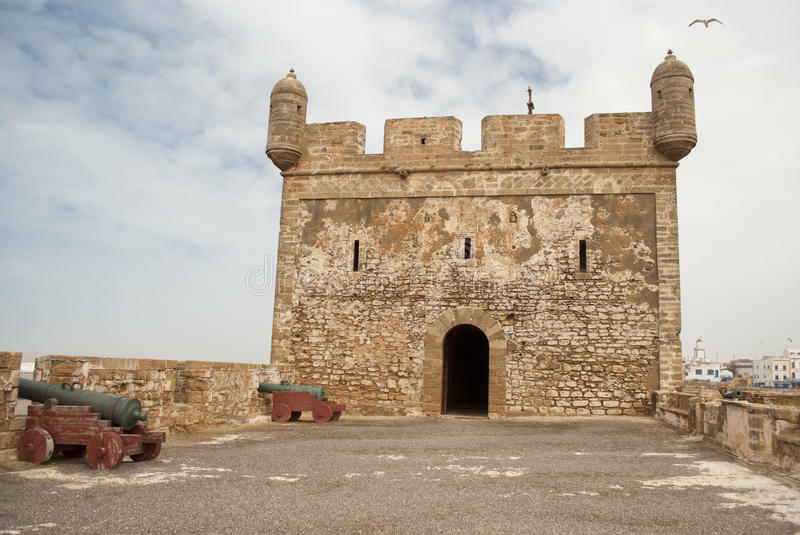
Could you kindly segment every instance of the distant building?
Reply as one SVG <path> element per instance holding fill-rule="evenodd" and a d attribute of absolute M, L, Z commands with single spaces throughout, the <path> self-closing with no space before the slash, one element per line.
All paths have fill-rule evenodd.
<path fill-rule="evenodd" d="M 693 349 L 693 360 L 684 364 L 684 379 L 687 380 L 717 382 L 721 380 L 721 365 L 717 362 L 708 362 L 706 359 L 706 352 L 701 338 L 698 338 Z"/>
<path fill-rule="evenodd" d="M 728 369 L 730 369 L 735 378 L 753 379 L 754 374 L 753 368 L 754 364 L 752 359 L 735 359 L 728 364 Z"/>
<path fill-rule="evenodd" d="M 769 356 L 765 356 L 760 359 L 753 362 L 753 386 L 759 387 L 776 388 L 788 388 L 792 381 L 792 365 L 794 359 L 788 356 L 775 357 Z M 794 374 L 797 374 L 800 370 L 795 362 Z M 800 361 L 800 357 L 796 360 Z"/>
<path fill-rule="evenodd" d="M 783 357 L 788 357 L 791 361 L 790 365 L 791 377 L 791 386 L 794 388 L 800 388 L 800 349 L 787 349 L 789 348 L 783 350 Z"/>
<path fill-rule="evenodd" d="M 716 382 L 720 381 L 721 365 L 717 362 L 707 362 L 693 361 L 685 364 L 684 371 L 685 380 L 706 381 Z"/>
<path fill-rule="evenodd" d="M 693 361 L 706 361 L 706 356 L 705 349 L 702 342 L 702 338 L 698 338 L 693 349 Z"/>

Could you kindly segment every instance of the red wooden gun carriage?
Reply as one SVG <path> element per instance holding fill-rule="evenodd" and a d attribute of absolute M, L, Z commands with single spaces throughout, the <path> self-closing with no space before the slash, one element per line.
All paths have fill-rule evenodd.
<path fill-rule="evenodd" d="M 91 468 L 108 469 L 117 467 L 127 455 L 135 461 L 147 461 L 157 457 L 165 440 L 165 433 L 152 430 L 137 423 L 146 419 L 146 414 L 141 411 L 141 403 L 133 398 L 123 398 L 74 388 L 81 383 L 55 385 L 20 379 L 20 396 L 46 405 L 29 405 L 26 430 L 20 439 L 17 450 L 19 460 L 37 463 L 47 462 L 55 453 L 60 453 L 69 458 L 77 458 L 86 455 Z"/>
<path fill-rule="evenodd" d="M 327 394 L 323 388 L 295 385 L 290 385 L 287 381 L 283 381 L 279 384 L 260 382 L 258 392 L 272 393 L 272 411 L 271 416 L 273 421 L 277 422 L 296 421 L 301 417 L 303 411 L 311 411 L 313 420 L 318 423 L 324 423 L 338 420 L 346 406 L 327 400 Z"/>

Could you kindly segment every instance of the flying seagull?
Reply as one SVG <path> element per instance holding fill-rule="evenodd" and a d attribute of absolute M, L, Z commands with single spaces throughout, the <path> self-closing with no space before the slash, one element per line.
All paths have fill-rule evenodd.
<path fill-rule="evenodd" d="M 721 24 L 725 24 L 723 22 L 715 18 L 712 18 L 708 19 L 697 19 L 690 23 L 689 26 L 690 27 L 694 24 L 700 22 L 698 23 L 703 23 L 706 28 L 708 28 L 710 23 L 713 22 L 717 22 Z"/>

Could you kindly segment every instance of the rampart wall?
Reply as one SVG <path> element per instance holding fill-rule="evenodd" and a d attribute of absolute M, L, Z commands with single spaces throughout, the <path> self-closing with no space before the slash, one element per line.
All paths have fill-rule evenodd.
<path fill-rule="evenodd" d="M 271 396 L 256 392 L 259 381 L 278 382 L 292 379 L 289 367 L 278 364 L 246 364 L 225 362 L 181 361 L 157 359 L 114 358 L 49 355 L 37 358 L 34 380 L 56 384 L 78 381 L 90 390 L 139 399 L 148 415 L 147 425 L 159 430 L 177 432 L 193 430 L 204 426 L 242 422 L 269 415 L 271 408 Z M 3 419 L 0 423 L 0 459 L 13 457 L 19 436 L 24 428 L 25 417 L 13 417 L 17 398 L 21 353 L 0 353 L 0 386 L 2 390 Z"/>
<path fill-rule="evenodd" d="M 682 392 L 660 391 L 652 393 L 655 418 L 694 435 L 703 436 L 703 441 L 739 458 L 750 462 L 770 464 L 794 471 L 800 471 L 800 392 L 784 392 L 778 393 L 771 389 L 747 389 L 742 399 L 723 399 L 718 390 L 693 388 Z M 773 403 L 767 404 L 750 402 L 744 399 L 770 399 Z"/>

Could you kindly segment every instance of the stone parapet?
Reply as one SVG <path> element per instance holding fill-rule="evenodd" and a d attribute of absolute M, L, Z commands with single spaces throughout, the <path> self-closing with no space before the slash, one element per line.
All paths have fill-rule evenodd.
<path fill-rule="evenodd" d="M 488 116 L 482 120 L 482 151 L 497 151 L 509 153 L 528 154 L 542 152 L 546 149 L 564 149 L 565 134 L 563 117 L 556 114 L 532 114 L 528 115 L 510 115 Z"/>
<path fill-rule="evenodd" d="M 304 137 L 307 155 L 311 157 L 326 157 L 331 158 L 343 155 L 363 155 L 365 151 L 365 141 L 366 129 L 364 125 L 356 122 L 334 122 L 328 123 L 309 124 L 305 126 Z"/>
<path fill-rule="evenodd" d="M 401 155 L 405 157 L 413 155 L 438 155 L 442 153 L 461 151 L 462 128 L 461 121 L 453 117 L 425 117 L 421 118 L 390 119 L 385 122 L 384 137 L 384 154 L 396 156 Z"/>
<path fill-rule="evenodd" d="M 751 462 L 770 464 L 794 471 L 800 470 L 800 406 L 753 403 L 747 401 L 722 399 L 720 393 L 713 389 L 693 388 L 688 392 L 658 391 L 652 393 L 655 418 L 692 434 L 702 436 L 704 441 L 738 458 Z M 747 392 L 753 398 L 760 396 L 770 398 L 774 394 L 768 389 L 752 389 Z M 783 401 L 800 397 L 787 392 Z"/>
<path fill-rule="evenodd" d="M 148 415 L 147 425 L 160 430 L 185 431 L 200 426 L 242 421 L 269 414 L 271 402 L 269 396 L 256 392 L 259 381 L 278 382 L 283 379 L 291 379 L 289 366 L 279 364 L 246 364 L 226 362 L 183 361 L 157 359 L 139 359 L 49 355 L 37 358 L 34 379 L 50 383 L 57 383 L 78 381 L 90 390 L 139 399 Z"/>

